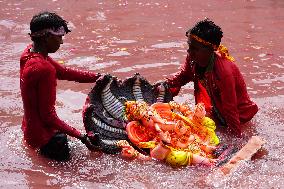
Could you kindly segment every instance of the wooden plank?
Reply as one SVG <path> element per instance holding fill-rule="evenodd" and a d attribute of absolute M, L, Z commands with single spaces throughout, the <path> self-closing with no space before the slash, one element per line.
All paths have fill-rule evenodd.
<path fill-rule="evenodd" d="M 245 146 L 240 149 L 226 164 L 219 169 L 224 175 L 226 175 L 230 173 L 235 169 L 236 169 L 239 164 L 242 160 L 250 160 L 253 155 L 267 142 L 260 137 L 258 136 L 252 136 Z"/>

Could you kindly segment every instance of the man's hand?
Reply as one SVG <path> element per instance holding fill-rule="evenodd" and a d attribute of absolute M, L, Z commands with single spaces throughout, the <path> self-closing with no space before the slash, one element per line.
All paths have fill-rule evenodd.
<path fill-rule="evenodd" d="M 161 87 L 161 84 L 162 86 L 165 81 L 157 81 L 157 82 L 153 84 L 154 89 Z"/>
<path fill-rule="evenodd" d="M 162 90 L 163 84 L 164 86 L 165 81 L 159 81 L 153 84 L 153 90 L 155 94 L 160 94 L 158 93 Z"/>

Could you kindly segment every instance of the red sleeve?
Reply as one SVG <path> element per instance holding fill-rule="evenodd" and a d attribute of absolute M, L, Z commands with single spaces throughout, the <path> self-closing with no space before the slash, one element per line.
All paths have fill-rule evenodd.
<path fill-rule="evenodd" d="M 79 69 L 69 68 L 64 66 L 58 63 L 50 58 L 50 61 L 55 68 L 57 73 L 56 74 L 58 79 L 62 80 L 77 81 L 75 82 L 86 83 L 91 83 L 96 81 L 100 76 L 100 75 L 101 74 L 88 71 L 78 70 Z"/>
<path fill-rule="evenodd" d="M 222 114 L 224 117 L 229 128 L 239 136 L 241 135 L 240 122 L 239 117 L 239 113 L 237 107 L 237 98 L 236 93 L 235 80 L 233 76 L 234 75 L 228 75 L 220 81 L 220 91 L 222 106 Z"/>
<path fill-rule="evenodd" d="M 41 70 L 41 76 L 39 79 L 38 87 L 39 105 L 39 112 L 41 119 L 47 124 L 45 125 L 51 126 L 60 131 L 74 137 L 79 138 L 81 133 L 80 132 L 80 131 L 70 126 L 61 120 L 59 118 L 56 113 L 55 107 L 56 95 L 56 83 L 55 70 L 49 69 L 45 69 L 45 68 Z"/>
<path fill-rule="evenodd" d="M 167 78 L 167 80 L 166 81 L 170 88 L 170 90 L 173 95 L 174 96 L 178 95 L 179 92 L 181 87 L 191 81 L 193 81 L 193 69 L 191 65 L 190 64 L 190 60 L 188 55 L 185 62 L 182 66 L 181 65 L 180 71 L 177 73 L 171 78 Z"/>

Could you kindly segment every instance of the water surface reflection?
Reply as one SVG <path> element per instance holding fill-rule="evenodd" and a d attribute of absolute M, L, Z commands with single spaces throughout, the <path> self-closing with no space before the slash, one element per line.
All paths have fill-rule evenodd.
<path fill-rule="evenodd" d="M 209 0 L 199 1 L 186 0 L 168 1 L 163 0 L 153 1 L 135 1 L 87 0 L 83 1 L 69 0 L 40 0 L 36 2 L 29 0 L 22 1 L 10 0 L 0 0 L 0 94 L 0 135 L 0 172 L 0 188 L 43 188 L 47 186 L 51 188 L 282 188 L 284 184 L 284 160 L 283 153 L 284 119 L 283 115 L 284 99 L 284 56 L 283 52 L 284 20 L 284 2 L 280 0 L 218 1 Z M 252 121 L 245 125 L 245 134 L 243 140 L 236 139 L 220 133 L 222 140 L 240 145 L 244 143 L 251 135 L 259 135 L 266 139 L 267 143 L 262 151 L 251 161 L 243 162 L 233 174 L 227 177 L 218 177 L 213 169 L 201 167 L 188 167 L 180 169 L 174 169 L 158 162 L 128 161 L 116 156 L 97 153 L 91 153 L 77 140 L 71 139 L 72 159 L 64 163 L 53 162 L 39 156 L 28 148 L 22 142 L 22 134 L 20 127 L 23 112 L 19 86 L 19 58 L 22 51 L 30 42 L 28 34 L 29 30 L 29 22 L 33 14 L 41 10 L 54 10 L 68 20 L 73 31 L 64 38 L 65 42 L 59 52 L 51 56 L 56 59 L 62 61 L 69 66 L 88 69 L 103 73 L 109 73 L 117 76 L 122 79 L 131 76 L 137 71 L 151 82 L 155 82 L 175 73 L 186 57 L 186 45 L 185 31 L 198 20 L 208 17 L 223 27 L 224 34 L 223 43 L 229 48 L 245 78 L 249 93 L 260 107 L 260 111 Z M 58 86 L 56 108 L 59 116 L 78 129 L 84 130 L 81 116 L 82 106 L 87 94 L 91 90 L 92 84 L 78 84 L 66 81 L 59 81 Z M 192 92 L 192 84 L 187 84 L 176 99 L 180 102 L 193 99 Z"/>

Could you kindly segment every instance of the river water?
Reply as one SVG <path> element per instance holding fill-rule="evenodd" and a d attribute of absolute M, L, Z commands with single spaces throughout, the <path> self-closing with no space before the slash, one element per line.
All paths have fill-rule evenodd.
<path fill-rule="evenodd" d="M 188 0 L 128 0 L 86 0 L 82 1 L 72 0 L 0 0 L 0 81 L 0 188 L 148 188 L 284 188 L 284 138 L 284 55 L 283 51 L 284 21 L 284 0 L 202 0 L 198 1 Z M 158 162 L 129 161 L 116 156 L 89 152 L 83 144 L 71 138 L 72 159 L 64 163 L 54 162 L 39 156 L 22 142 L 23 136 L 20 128 L 23 111 L 19 85 L 19 58 L 21 53 L 30 42 L 29 34 L 29 23 L 33 15 L 42 10 L 55 11 L 69 22 L 73 32 L 64 37 L 64 43 L 58 52 L 50 55 L 57 60 L 64 61 L 65 65 L 114 75 L 122 79 L 129 77 L 138 72 L 152 83 L 170 76 L 176 72 L 185 59 L 187 49 L 185 31 L 198 21 L 207 17 L 222 27 L 224 34 L 222 43 L 228 47 L 231 54 L 235 59 L 246 80 L 249 94 L 261 109 L 253 120 L 244 126 L 244 135 L 242 139 L 236 139 L 227 135 L 222 135 L 222 140 L 240 145 L 244 144 L 252 135 L 259 135 L 267 141 L 262 150 L 255 155 L 251 161 L 242 162 L 233 173 L 225 177 L 220 177 L 214 168 L 198 167 L 190 167 L 175 169 Z M 81 84 L 65 81 L 58 81 L 56 110 L 60 118 L 80 130 L 84 131 L 81 113 L 84 101 L 93 84 Z M 176 101 L 192 100 L 192 84 L 185 86 Z"/>

